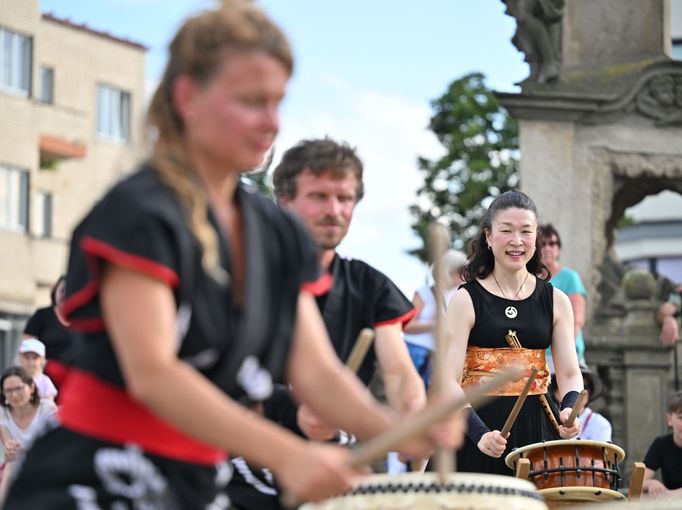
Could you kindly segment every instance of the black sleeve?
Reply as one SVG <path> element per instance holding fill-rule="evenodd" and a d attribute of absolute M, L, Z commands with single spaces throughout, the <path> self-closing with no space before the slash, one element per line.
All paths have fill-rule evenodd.
<path fill-rule="evenodd" d="M 374 314 L 374 327 L 390 324 L 399 323 L 403 326 L 412 319 L 415 313 L 414 306 L 388 277 L 378 271 L 372 269 L 374 273 L 372 278 L 375 282 L 373 294 Z"/>
<path fill-rule="evenodd" d="M 32 316 L 28 320 L 24 328 L 23 333 L 27 335 L 30 335 L 39 339 L 42 337 L 47 325 L 47 316 L 46 312 L 50 312 L 52 308 L 41 308 L 36 310 Z"/>
<path fill-rule="evenodd" d="M 646 467 L 654 471 L 656 471 L 662 467 L 662 457 L 663 457 L 661 449 L 662 443 L 662 437 L 658 437 L 653 441 L 648 450 L 644 458 L 644 463 Z"/>
<path fill-rule="evenodd" d="M 173 226 L 163 211 L 164 195 L 152 192 L 144 194 L 119 186 L 113 190 L 99 203 L 76 229 L 72 238 L 64 306 L 64 313 L 75 329 L 96 329 L 101 319 L 98 302 L 99 280 L 103 263 L 113 263 L 145 274 L 163 281 L 174 288 L 179 284 L 180 258 Z"/>

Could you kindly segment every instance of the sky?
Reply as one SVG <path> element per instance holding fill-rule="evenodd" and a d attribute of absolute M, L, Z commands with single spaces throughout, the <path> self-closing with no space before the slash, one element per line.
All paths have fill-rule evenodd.
<path fill-rule="evenodd" d="M 295 69 L 281 113 L 281 130 L 275 146 L 277 154 L 304 138 L 332 137 L 356 147 L 365 167 L 365 197 L 357 206 L 349 234 L 337 250 L 343 255 L 364 260 L 387 274 L 409 298 L 424 283 L 428 269 L 405 252 L 422 242 L 411 232 L 408 206 L 414 202 L 421 178 L 417 170 L 417 157 L 438 158 L 443 149 L 427 128 L 431 112 L 430 102 L 443 94 L 452 81 L 476 70 L 485 73 L 489 87 L 501 91 L 519 91 L 515 83 L 524 79 L 528 72 L 522 56 L 510 42 L 516 22 L 505 14 L 502 0 L 261 0 L 257 1 L 285 31 L 291 41 L 295 58 Z M 147 45 L 146 86 L 150 94 L 164 69 L 167 44 L 186 17 L 216 3 L 211 0 L 41 0 L 41 11 Z"/>

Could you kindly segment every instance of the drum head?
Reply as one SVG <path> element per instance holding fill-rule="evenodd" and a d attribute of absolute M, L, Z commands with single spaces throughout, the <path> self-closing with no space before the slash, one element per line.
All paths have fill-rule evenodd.
<path fill-rule="evenodd" d="M 384 474 L 372 475 L 362 478 L 352 491 L 341 497 L 333 498 L 319 503 L 303 505 L 302 510 L 492 510 L 547 510 L 547 507 L 533 484 L 527 481 L 507 476 L 470 473 L 455 473 L 448 476 L 446 483 L 442 484 L 435 473 L 408 473 L 400 475 L 388 475 Z"/>

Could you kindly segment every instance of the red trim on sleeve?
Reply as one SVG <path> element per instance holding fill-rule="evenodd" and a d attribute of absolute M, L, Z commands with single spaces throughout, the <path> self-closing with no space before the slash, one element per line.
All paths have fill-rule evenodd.
<path fill-rule="evenodd" d="M 302 284 L 300 290 L 308 292 L 317 297 L 323 295 L 328 292 L 331 288 L 333 284 L 333 277 L 328 273 L 326 273 L 315 281 L 311 282 L 306 282 Z"/>
<path fill-rule="evenodd" d="M 96 295 L 98 288 L 97 281 L 91 280 L 81 289 L 65 299 L 62 305 L 62 312 L 64 317 L 69 321 L 71 321 L 70 314 L 75 310 L 81 307 L 91 300 Z"/>
<path fill-rule="evenodd" d="M 83 251 L 89 255 L 101 258 L 120 266 L 139 271 L 161 280 L 174 288 L 179 284 L 179 278 L 176 272 L 167 266 L 139 255 L 134 255 L 118 249 L 106 243 L 89 236 L 85 236 L 80 244 Z"/>
<path fill-rule="evenodd" d="M 58 413 L 60 421 L 64 427 L 81 434 L 122 445 L 133 443 L 138 445 L 146 452 L 182 461 L 205 465 L 213 465 L 226 459 L 227 455 L 225 451 L 204 443 L 189 436 L 159 418 L 133 399 L 124 389 L 101 380 L 92 374 L 72 367 L 60 392 L 61 402 Z"/>
<path fill-rule="evenodd" d="M 416 314 L 416 309 L 412 308 L 411 310 L 404 314 L 400 316 L 390 319 L 375 323 L 374 326 L 375 328 L 380 326 L 389 325 L 397 323 L 400 323 L 402 329 Z"/>

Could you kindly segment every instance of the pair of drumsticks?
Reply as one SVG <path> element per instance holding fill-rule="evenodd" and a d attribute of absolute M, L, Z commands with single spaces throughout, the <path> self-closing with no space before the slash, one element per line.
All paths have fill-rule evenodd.
<path fill-rule="evenodd" d="M 501 431 L 501 435 L 504 437 L 508 434 L 526 398 L 539 369 L 534 367 L 521 394 L 519 396 L 512 410 Z M 576 404 L 573 407 L 565 426 L 571 427 L 582 408 L 587 391 L 583 389 L 579 394 Z M 540 395 L 541 404 L 552 424 L 556 432 L 559 433 L 559 425 L 553 413 L 545 395 Z M 511 348 L 523 348 L 517 336 L 515 331 L 510 330 L 506 336 L 505 334 L 505 339 Z"/>

